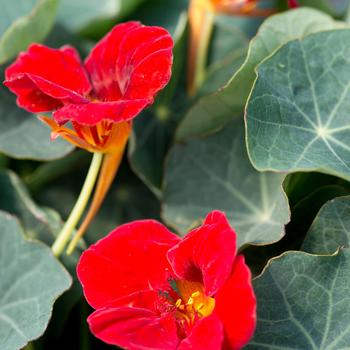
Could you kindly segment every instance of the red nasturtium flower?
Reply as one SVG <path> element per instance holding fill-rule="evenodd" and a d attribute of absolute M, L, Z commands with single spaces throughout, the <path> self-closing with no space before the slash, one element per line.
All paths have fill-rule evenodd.
<path fill-rule="evenodd" d="M 222 212 L 214 211 L 207 216 L 203 225 L 192 231 L 182 240 L 161 224 L 152 220 L 136 221 L 119 227 L 83 253 L 78 264 L 77 273 L 88 302 L 96 310 L 88 319 L 92 333 L 107 343 L 134 350 L 149 349 L 168 350 L 172 349 L 193 350 L 241 349 L 253 335 L 256 322 L 256 302 L 251 283 L 251 275 L 242 255 L 237 255 L 236 246 L 236 235 Z"/>
<path fill-rule="evenodd" d="M 93 48 L 83 64 L 76 50 L 69 46 L 64 46 L 59 49 L 54 49 L 38 44 L 32 44 L 26 52 L 21 52 L 15 62 L 6 69 L 5 74 L 6 79 L 4 83 L 17 97 L 17 104 L 30 112 L 37 113 L 53 111 L 52 117 L 40 117 L 52 130 L 52 139 L 60 136 L 76 146 L 93 152 L 106 154 L 103 163 L 95 193 L 89 210 L 69 249 L 70 253 L 98 210 L 113 180 L 120 163 L 131 129 L 132 119 L 153 102 L 155 94 L 167 84 L 171 75 L 173 41 L 170 35 L 164 28 L 144 25 L 134 21 L 117 25 Z M 72 225 L 68 218 L 67 234 L 64 228 L 54 246 L 55 254 L 60 254 Z M 73 216 L 74 220 L 80 217 Z"/>
<path fill-rule="evenodd" d="M 289 7 L 294 8 L 295 8 L 299 6 L 297 0 L 288 0 L 288 3 Z"/>
<path fill-rule="evenodd" d="M 92 50 L 83 64 L 76 50 L 69 46 L 64 46 L 59 49 L 54 49 L 38 44 L 32 44 L 27 51 L 20 54 L 15 62 L 5 70 L 6 79 L 4 84 L 17 95 L 17 102 L 19 106 L 33 113 L 53 111 L 53 118 L 41 117 L 53 129 L 53 137 L 60 136 L 77 146 L 93 152 L 114 152 L 116 148 L 125 146 L 131 127 L 130 121 L 146 107 L 151 104 L 156 93 L 166 85 L 170 78 L 171 72 L 173 40 L 164 28 L 145 26 L 137 22 L 128 22 L 115 26 Z M 71 127 L 64 126 L 70 121 Z"/>

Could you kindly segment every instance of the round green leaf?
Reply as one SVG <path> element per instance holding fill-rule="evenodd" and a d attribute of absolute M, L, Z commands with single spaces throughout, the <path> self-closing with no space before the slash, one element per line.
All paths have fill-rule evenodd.
<path fill-rule="evenodd" d="M 14 350 L 22 348 L 27 343 L 43 334 L 50 318 L 54 302 L 71 284 L 71 277 L 62 266 L 54 257 L 49 248 L 40 243 L 25 240 L 21 229 L 17 221 L 9 215 L 0 212 L 0 311 L 0 350 Z"/>
<path fill-rule="evenodd" d="M 165 180 L 163 217 L 168 223 L 184 233 L 200 219 L 213 209 L 217 209 L 225 211 L 232 226 L 237 232 L 239 245 L 250 243 L 260 244 L 273 242 L 278 240 L 284 235 L 284 226 L 289 220 L 289 209 L 287 200 L 282 188 L 283 175 L 271 173 L 259 173 L 251 165 L 248 159 L 244 143 L 243 119 L 235 118 L 235 120 L 228 124 L 223 130 L 202 139 L 193 139 L 182 145 L 176 145 L 170 153 L 166 169 Z"/>
<path fill-rule="evenodd" d="M 345 249 L 332 256 L 319 256 L 298 252 L 290 252 L 272 260 L 259 278 L 255 279 L 253 284 L 258 303 L 258 317 L 257 328 L 253 339 L 245 349 L 250 350 L 254 349 L 261 350 L 265 349 L 274 350 L 333 350 L 348 349 L 350 342 L 350 296 L 349 292 L 350 278 L 350 251 Z"/>
<path fill-rule="evenodd" d="M 261 170 L 271 170 L 287 172 L 314 170 L 338 176 L 350 180 L 350 149 L 349 145 L 350 135 L 350 48 L 348 44 L 350 37 L 350 30 L 344 29 L 313 34 L 304 39 L 290 42 L 259 66 L 257 70 L 258 76 L 248 103 L 246 116 L 247 128 L 247 139 L 249 155 L 254 166 Z"/>
<path fill-rule="evenodd" d="M 1 11 L 0 18 L 0 64 L 2 64 L 16 55 L 21 51 L 26 49 L 29 44 L 33 42 L 38 42 L 43 40 L 49 32 L 54 22 L 58 0 L 18 0 L 14 1 L 0 0 Z"/>
<path fill-rule="evenodd" d="M 234 75 L 224 88 L 212 95 L 203 98 L 189 111 L 180 125 L 177 132 L 177 139 L 183 139 L 191 135 L 196 135 L 206 133 L 214 130 L 242 111 L 256 76 L 254 70 L 257 65 L 282 45 L 293 39 L 301 38 L 311 33 L 336 28 L 343 25 L 335 21 L 329 16 L 319 11 L 306 8 L 300 8 L 269 17 L 261 26 L 257 34 L 250 44 L 247 56 L 242 66 Z"/>
<path fill-rule="evenodd" d="M 334 199 L 328 202 L 322 207 L 309 230 L 301 249 L 315 254 L 333 254 L 340 247 L 349 247 L 350 241 L 350 196 L 345 196 Z"/>

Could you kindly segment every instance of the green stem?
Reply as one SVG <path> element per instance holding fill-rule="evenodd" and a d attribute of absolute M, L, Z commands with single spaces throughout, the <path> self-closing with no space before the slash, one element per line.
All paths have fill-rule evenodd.
<path fill-rule="evenodd" d="M 58 257 L 60 256 L 70 238 L 72 233 L 81 217 L 87 204 L 95 184 L 100 168 L 102 162 L 103 154 L 95 152 L 93 156 L 88 173 L 78 199 L 65 224 L 52 246 L 52 250 L 55 256 Z"/>

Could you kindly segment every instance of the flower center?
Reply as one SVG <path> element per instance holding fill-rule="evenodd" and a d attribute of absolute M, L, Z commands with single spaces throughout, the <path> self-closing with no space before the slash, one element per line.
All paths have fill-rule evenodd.
<path fill-rule="evenodd" d="M 206 295 L 205 293 L 203 284 L 199 282 L 195 282 L 184 280 L 178 280 L 175 287 L 177 293 L 179 297 L 175 302 L 176 312 L 176 318 L 182 323 L 186 322 L 188 325 L 192 325 L 197 319 L 208 316 L 213 312 L 215 305 L 215 299 Z"/>
<path fill-rule="evenodd" d="M 78 147 L 85 149 L 91 152 L 98 152 L 109 153 L 123 152 L 125 146 L 130 134 L 132 125 L 130 121 L 115 122 L 103 120 L 94 125 L 86 125 L 75 122 L 71 122 L 71 128 L 64 125 L 60 125 L 53 119 L 49 117 L 41 117 L 40 119 L 48 125 L 52 130 L 51 134 L 53 139 L 57 138 L 59 136 L 64 137 L 62 138 Z"/>

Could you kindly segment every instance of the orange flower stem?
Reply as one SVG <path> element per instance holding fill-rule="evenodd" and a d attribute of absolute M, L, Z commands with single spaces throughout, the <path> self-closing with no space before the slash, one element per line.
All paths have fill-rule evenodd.
<path fill-rule="evenodd" d="M 211 9 L 197 5 L 199 2 L 192 0 L 189 11 L 190 35 L 188 71 L 188 93 L 190 97 L 195 95 L 205 79 L 206 73 L 206 67 L 208 50 L 214 22 L 214 13 Z"/>
<path fill-rule="evenodd" d="M 96 181 L 101 165 L 104 154 L 96 152 L 93 156 L 88 173 L 76 203 L 66 222 L 61 231 L 57 237 L 51 248 L 53 253 L 57 257 L 59 257 L 64 249 L 72 234 L 83 213 L 91 195 L 93 189 L 95 185 Z"/>
<path fill-rule="evenodd" d="M 124 151 L 126 145 L 127 139 L 126 139 L 123 147 L 122 147 L 113 153 L 109 153 L 105 155 L 99 177 L 93 198 L 89 209 L 84 219 L 77 232 L 71 241 L 66 251 L 67 255 L 71 255 L 79 241 L 82 237 L 93 219 L 98 211 L 112 183 L 114 179 L 120 164 L 123 157 Z"/>
<path fill-rule="evenodd" d="M 248 11 L 244 9 L 240 11 L 237 11 L 237 9 L 229 9 L 222 7 L 218 7 L 217 12 L 218 13 L 224 15 L 238 16 L 257 17 L 266 17 L 274 14 L 278 12 L 274 9 L 261 9 L 255 8 Z"/>

